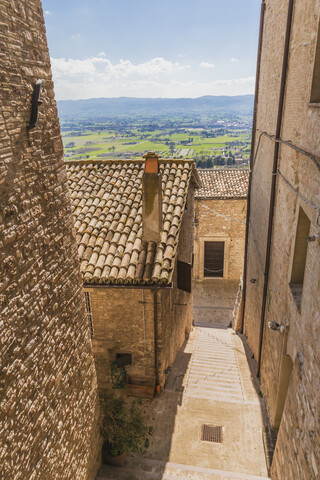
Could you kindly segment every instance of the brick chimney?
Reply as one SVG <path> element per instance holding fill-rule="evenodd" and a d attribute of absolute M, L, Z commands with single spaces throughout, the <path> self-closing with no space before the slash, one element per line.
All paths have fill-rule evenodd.
<path fill-rule="evenodd" d="M 142 216 L 143 220 L 142 235 L 143 241 L 150 242 L 148 241 L 160 242 L 160 235 L 162 228 L 162 190 L 161 177 L 159 171 L 159 158 L 155 152 L 149 152 L 142 156 L 145 160 L 145 166 L 142 181 Z"/>

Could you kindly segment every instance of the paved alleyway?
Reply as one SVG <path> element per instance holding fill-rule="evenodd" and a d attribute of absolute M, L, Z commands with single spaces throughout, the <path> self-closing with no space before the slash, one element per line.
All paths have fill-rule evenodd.
<path fill-rule="evenodd" d="M 255 480 L 268 478 L 263 443 L 263 425 L 259 398 L 253 385 L 242 340 L 231 329 L 223 328 L 194 327 L 188 342 L 181 351 L 172 369 L 170 378 L 164 391 L 150 403 L 151 419 L 156 432 L 145 457 L 128 457 L 125 466 L 120 468 L 103 466 L 97 480 L 141 480 L 146 479 L 164 480 L 183 479 L 206 480 L 231 480 L 240 479 Z M 201 440 L 202 425 L 221 427 L 221 442 L 215 443 Z"/>

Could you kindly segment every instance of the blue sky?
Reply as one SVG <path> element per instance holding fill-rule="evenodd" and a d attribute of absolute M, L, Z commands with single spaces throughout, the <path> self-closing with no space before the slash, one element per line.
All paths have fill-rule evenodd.
<path fill-rule="evenodd" d="M 259 21 L 260 0 L 62 0 L 43 0 L 43 6 L 57 99 L 76 99 L 81 98 L 131 96 L 138 97 L 196 97 L 204 95 L 235 95 L 253 93 Z"/>

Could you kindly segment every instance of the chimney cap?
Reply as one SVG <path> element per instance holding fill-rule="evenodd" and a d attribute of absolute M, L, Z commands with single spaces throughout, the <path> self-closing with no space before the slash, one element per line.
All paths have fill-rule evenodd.
<path fill-rule="evenodd" d="M 157 152 L 151 151 L 148 152 L 143 155 L 143 158 L 155 158 L 159 159 L 160 157 L 155 153 Z"/>

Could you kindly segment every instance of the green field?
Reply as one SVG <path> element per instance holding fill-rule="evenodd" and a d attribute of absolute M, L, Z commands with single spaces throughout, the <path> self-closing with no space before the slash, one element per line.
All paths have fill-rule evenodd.
<path fill-rule="evenodd" d="M 136 130 L 131 132 L 131 135 L 117 132 L 116 134 L 112 131 L 106 129 L 99 132 L 82 131 L 80 135 L 76 132 L 63 132 L 63 140 L 66 159 L 107 158 L 122 155 L 127 156 L 131 154 L 135 157 L 140 156 L 147 151 L 151 150 L 156 152 L 163 157 L 176 157 L 182 156 L 187 158 L 191 158 L 197 155 L 222 155 L 224 150 L 230 151 L 232 154 L 238 151 L 242 151 L 244 155 L 248 155 L 248 147 L 250 140 L 249 132 L 239 131 L 236 136 L 228 134 L 218 135 L 213 138 L 209 138 L 205 135 L 197 133 L 172 133 L 164 130 L 140 132 Z"/>

